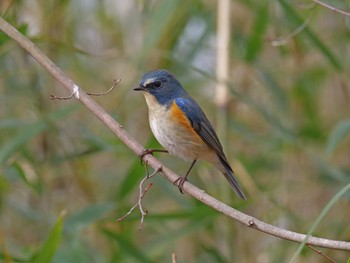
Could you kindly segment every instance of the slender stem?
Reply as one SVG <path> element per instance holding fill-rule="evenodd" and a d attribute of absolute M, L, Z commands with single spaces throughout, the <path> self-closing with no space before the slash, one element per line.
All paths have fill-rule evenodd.
<path fill-rule="evenodd" d="M 324 7 L 329 9 L 340 14 L 350 17 L 350 13 L 337 8 L 323 2 L 318 0 L 313 0 L 313 2 Z"/>
<path fill-rule="evenodd" d="M 230 32 L 230 0 L 218 0 L 217 23 L 217 55 L 216 70 L 217 82 L 216 89 L 215 100 L 217 104 L 220 108 L 226 108 L 228 101 L 228 92 L 227 83 L 229 72 L 229 54 Z"/>

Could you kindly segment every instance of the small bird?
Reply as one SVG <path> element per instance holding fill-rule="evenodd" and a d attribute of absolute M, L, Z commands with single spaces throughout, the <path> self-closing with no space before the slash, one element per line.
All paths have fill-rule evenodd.
<path fill-rule="evenodd" d="M 182 188 L 191 170 L 198 159 L 203 159 L 207 161 L 223 173 L 225 177 L 236 194 L 242 199 L 246 198 L 234 175 L 233 171 L 223 151 L 223 148 L 213 127 L 200 107 L 195 101 L 184 89 L 178 80 L 172 74 L 165 70 L 155 70 L 145 74 L 142 78 L 138 87 L 133 90 L 142 91 L 149 109 L 149 120 L 151 129 L 158 142 L 167 150 L 160 150 L 150 149 L 141 154 L 141 158 L 146 154 L 157 152 L 168 152 L 183 159 L 193 161 L 185 176 L 177 179 L 173 184 L 177 185 L 181 193 L 183 193 Z"/>

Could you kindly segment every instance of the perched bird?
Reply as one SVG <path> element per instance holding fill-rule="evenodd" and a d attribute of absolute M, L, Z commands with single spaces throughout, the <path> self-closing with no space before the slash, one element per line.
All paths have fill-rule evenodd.
<path fill-rule="evenodd" d="M 234 173 L 223 151 L 223 148 L 211 124 L 200 107 L 195 101 L 184 89 L 178 80 L 172 74 L 165 70 L 155 70 L 145 74 L 142 78 L 138 87 L 133 90 L 142 91 L 149 109 L 149 120 L 151 129 L 154 135 L 159 142 L 166 150 L 157 150 L 151 149 L 144 152 L 141 157 L 148 153 L 159 152 L 168 152 L 183 159 L 193 161 L 185 176 L 178 179 L 173 183 L 178 186 L 181 192 L 184 183 L 187 179 L 189 173 L 198 159 L 203 159 L 209 162 L 224 174 L 237 196 L 243 199 L 246 199 L 245 195 L 235 178 Z"/>

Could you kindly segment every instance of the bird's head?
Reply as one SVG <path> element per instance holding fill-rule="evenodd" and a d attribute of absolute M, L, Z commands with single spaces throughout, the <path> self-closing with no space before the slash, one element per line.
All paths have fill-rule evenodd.
<path fill-rule="evenodd" d="M 184 97 L 188 96 L 187 92 L 185 91 L 180 83 L 172 74 L 165 70 L 154 70 L 143 75 L 138 87 L 133 90 L 146 92 L 146 96 L 152 95 L 155 98 L 157 102 L 163 105 L 167 105 L 172 102 L 175 98 Z"/>

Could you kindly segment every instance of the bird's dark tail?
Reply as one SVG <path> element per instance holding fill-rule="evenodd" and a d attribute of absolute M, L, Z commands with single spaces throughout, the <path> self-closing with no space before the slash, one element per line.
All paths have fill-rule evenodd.
<path fill-rule="evenodd" d="M 235 177 L 232 169 L 228 163 L 227 160 L 224 159 L 219 156 L 218 156 L 221 163 L 222 164 L 225 171 L 223 171 L 223 173 L 225 177 L 228 181 L 229 182 L 231 187 L 234 191 L 238 197 L 244 200 L 246 199 L 246 197 L 243 191 Z"/>

